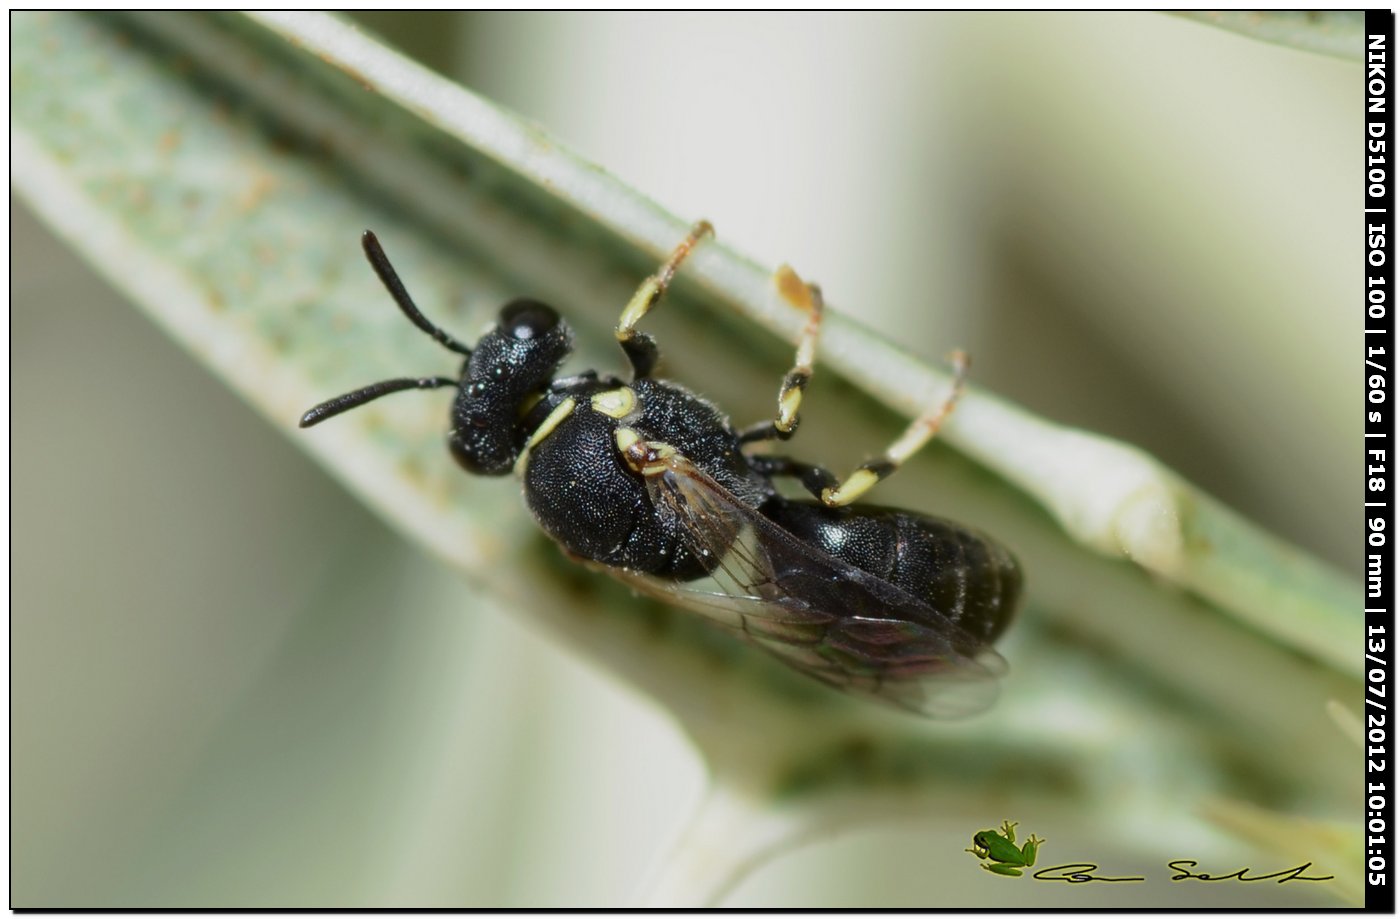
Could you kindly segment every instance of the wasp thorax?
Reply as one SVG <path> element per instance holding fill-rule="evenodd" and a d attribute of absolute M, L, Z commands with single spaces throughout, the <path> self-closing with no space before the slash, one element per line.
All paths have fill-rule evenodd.
<path fill-rule="evenodd" d="M 452 430 L 449 436 L 449 448 L 459 464 L 472 473 L 490 475 L 509 473 L 528 435 L 519 422 L 524 408 L 544 391 L 573 347 L 572 332 L 552 308 L 535 300 L 517 299 L 501 309 L 496 327 L 487 332 L 476 344 L 463 369 L 461 385 L 452 410 Z"/>

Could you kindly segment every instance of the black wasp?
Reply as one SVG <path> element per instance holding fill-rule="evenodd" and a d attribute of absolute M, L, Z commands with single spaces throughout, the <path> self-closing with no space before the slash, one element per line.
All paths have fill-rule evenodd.
<path fill-rule="evenodd" d="M 406 317 L 447 349 L 465 356 L 460 376 L 386 380 L 329 400 L 308 411 L 299 422 L 304 428 L 393 392 L 411 389 L 456 388 L 447 447 L 465 471 L 486 476 L 521 471 L 528 506 L 541 527 L 568 553 L 651 595 L 714 618 L 804 673 L 843 689 L 936 717 L 969 714 L 990 705 L 1006 665 L 990 647 L 1013 617 L 1022 581 L 1018 565 L 1006 548 L 956 523 L 906 511 L 851 503 L 928 441 L 952 409 L 967 367 L 958 354 L 953 395 L 915 422 L 879 459 L 862 465 L 842 482 L 825 469 L 780 456 L 744 452 L 747 444 L 790 438 L 798 426 L 798 408 L 812 369 L 822 316 L 820 292 L 786 269 L 776 278 L 789 300 L 805 308 L 808 318 L 794 366 L 781 383 L 776 419 L 737 431 L 715 406 L 686 389 L 651 376 L 659 354 L 652 338 L 634 327 L 660 299 L 681 263 L 711 228 L 702 221 L 635 293 L 617 321 L 616 336 L 631 365 L 631 380 L 592 372 L 555 377 L 574 344 L 571 330 L 552 307 L 519 298 L 501 308 L 497 323 L 470 348 L 431 323 L 416 307 L 373 233 L 364 232 L 363 247 L 370 263 Z M 778 494 L 773 478 L 795 477 L 814 497 L 795 501 Z"/>

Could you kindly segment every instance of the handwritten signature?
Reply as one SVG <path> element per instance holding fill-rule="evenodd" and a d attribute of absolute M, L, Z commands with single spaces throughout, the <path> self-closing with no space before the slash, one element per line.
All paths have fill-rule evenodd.
<path fill-rule="evenodd" d="M 1167 867 L 1176 872 L 1169 878 L 1173 882 L 1192 880 L 1207 882 L 1229 881 L 1250 882 L 1273 880 L 1280 884 L 1292 881 L 1331 881 L 1335 876 L 1312 877 L 1302 873 L 1312 867 L 1311 862 L 1268 874 L 1260 875 L 1249 874 L 1253 869 L 1245 867 L 1231 873 L 1216 875 L 1190 870 L 1199 866 L 1197 860 L 1180 859 L 1167 862 Z M 1095 863 L 1084 862 L 1058 865 L 1038 870 L 1031 876 L 1037 880 L 1062 882 L 1072 884 L 1096 882 L 1144 882 L 1146 877 L 1136 876 L 1111 877 L 1094 874 L 1101 867 Z"/>

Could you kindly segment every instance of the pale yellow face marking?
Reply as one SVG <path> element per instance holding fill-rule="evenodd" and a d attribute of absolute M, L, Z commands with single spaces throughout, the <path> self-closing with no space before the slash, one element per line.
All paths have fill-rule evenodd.
<path fill-rule="evenodd" d="M 592 397 L 591 402 L 593 409 L 603 414 L 616 419 L 624 418 L 636 408 L 636 397 L 632 390 L 626 387 L 622 387 L 617 389 L 596 394 Z"/>
<path fill-rule="evenodd" d="M 822 497 L 823 503 L 829 506 L 840 506 L 853 502 L 872 487 L 879 481 L 879 476 L 867 469 L 859 469 L 854 472 L 843 482 L 835 488 L 827 488 L 823 490 Z"/>

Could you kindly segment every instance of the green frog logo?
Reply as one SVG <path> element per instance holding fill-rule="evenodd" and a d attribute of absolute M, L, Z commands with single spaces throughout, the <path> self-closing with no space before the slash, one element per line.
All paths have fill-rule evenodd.
<path fill-rule="evenodd" d="M 1035 865 L 1038 847 L 1046 841 L 1031 834 L 1021 848 L 1016 847 L 1015 823 L 1004 821 L 999 831 L 985 830 L 974 833 L 972 840 L 972 847 L 965 850 L 984 861 L 981 866 L 984 870 L 1004 876 L 1022 876 L 1022 869 Z"/>

